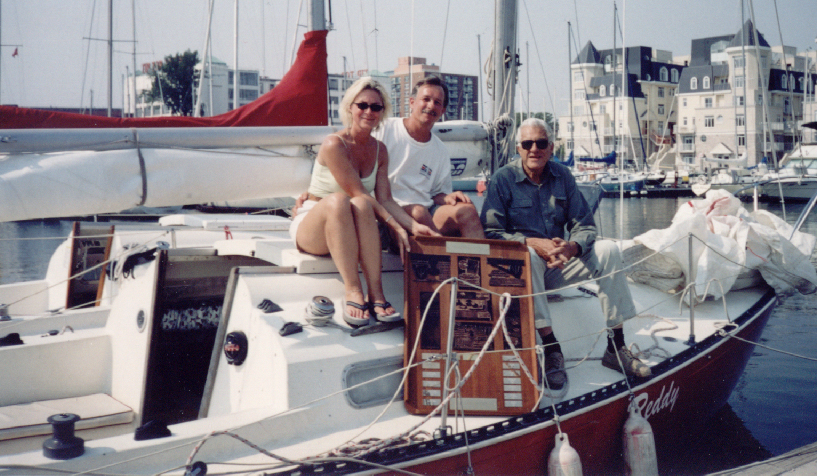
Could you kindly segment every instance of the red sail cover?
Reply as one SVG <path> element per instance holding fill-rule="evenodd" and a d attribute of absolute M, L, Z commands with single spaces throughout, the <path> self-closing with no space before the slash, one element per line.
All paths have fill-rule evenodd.
<path fill-rule="evenodd" d="M 296 61 L 277 86 L 251 103 L 217 116 L 200 118 L 185 116 L 134 118 L 114 118 L 4 106 L 0 106 L 0 129 L 69 128 L 137 128 L 160 127 L 197 127 L 299 126 L 328 125 L 327 103 L 328 105 L 326 51 L 326 30 L 307 32 L 298 51 Z"/>

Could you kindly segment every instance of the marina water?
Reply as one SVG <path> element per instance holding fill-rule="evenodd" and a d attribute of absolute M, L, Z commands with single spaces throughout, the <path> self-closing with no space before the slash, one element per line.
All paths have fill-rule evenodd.
<path fill-rule="evenodd" d="M 757 346 L 727 405 L 713 419 L 704 433 L 696 437 L 685 452 L 677 454 L 677 461 L 661 463 L 662 474 L 697 475 L 731 468 L 781 454 L 817 440 L 817 362 L 777 352 L 778 350 L 817 359 L 817 294 L 804 296 L 795 294 L 782 299 L 765 328 L 760 344 L 775 350 Z M 52 252 L 71 230 L 71 221 L 42 220 L 16 223 L 0 223 L 0 284 L 36 279 L 44 277 Z M 677 208 L 689 198 L 627 198 L 623 200 L 606 198 L 601 201 L 596 217 L 602 235 L 619 238 L 619 220 L 623 220 L 624 238 L 631 238 L 650 229 L 668 227 Z M 802 203 L 786 204 L 786 220 L 793 225 L 804 207 Z M 812 216 L 803 226 L 802 231 L 817 235 L 817 216 Z M 760 207 L 783 217 L 781 204 L 761 203 Z M 812 263 L 817 263 L 817 256 L 812 256 Z"/>

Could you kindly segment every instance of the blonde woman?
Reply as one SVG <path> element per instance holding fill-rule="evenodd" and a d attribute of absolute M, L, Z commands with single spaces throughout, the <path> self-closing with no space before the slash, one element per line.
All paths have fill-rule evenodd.
<path fill-rule="evenodd" d="M 391 109 L 386 90 L 369 76 L 356 81 L 347 91 L 340 105 L 340 112 L 345 129 L 327 137 L 322 144 L 314 165 L 307 199 L 299 209 L 290 229 L 290 233 L 301 251 L 317 255 L 330 254 L 345 284 L 344 319 L 352 326 L 368 324 L 370 315 L 385 323 L 401 319 L 400 313 L 387 301 L 383 291 L 381 276 L 381 247 L 377 220 L 391 228 L 399 239 L 401 248 L 408 250 L 408 232 L 417 235 L 439 235 L 428 227 L 415 221 L 392 199 L 388 175 L 388 154 L 384 145 L 370 134 L 389 114 Z M 364 293 L 357 266 L 362 269 L 368 288 L 368 296 Z"/>

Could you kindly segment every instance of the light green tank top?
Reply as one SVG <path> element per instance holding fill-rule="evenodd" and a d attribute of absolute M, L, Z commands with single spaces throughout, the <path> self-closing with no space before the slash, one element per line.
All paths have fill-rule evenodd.
<path fill-rule="evenodd" d="M 308 192 L 313 195 L 322 198 L 337 192 L 344 192 L 338 183 L 327 166 L 320 164 L 316 159 L 313 166 L 310 186 L 309 184 Z M 376 161 L 372 172 L 369 176 L 361 178 L 362 185 L 371 194 L 375 187 L 379 158 L 379 141 L 377 144 Z M 348 153 L 348 147 L 342 137 L 338 136 L 346 147 Z"/>

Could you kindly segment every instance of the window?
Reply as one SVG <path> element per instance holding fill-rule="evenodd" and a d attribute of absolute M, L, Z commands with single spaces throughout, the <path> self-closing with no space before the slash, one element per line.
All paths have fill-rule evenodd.
<path fill-rule="evenodd" d="M 664 115 L 665 113 L 665 108 L 663 104 L 659 104 L 657 110 L 658 114 L 660 115 Z"/>
<path fill-rule="evenodd" d="M 572 150 L 574 149 L 574 142 L 571 140 L 567 140 L 566 145 L 567 149 Z"/>
<path fill-rule="evenodd" d="M 683 98 L 683 106 L 686 107 L 687 105 L 687 98 Z"/>
<path fill-rule="evenodd" d="M 705 108 L 712 108 L 713 106 L 713 99 L 710 97 L 704 99 L 705 103 Z"/>
<path fill-rule="evenodd" d="M 714 121 L 715 123 L 714 116 L 705 116 L 705 127 L 710 128 L 714 127 Z"/>
<path fill-rule="evenodd" d="M 334 79 L 329 79 L 328 84 L 329 89 L 332 90 L 337 90 L 338 88 L 338 80 L 333 78 Z"/>
<path fill-rule="evenodd" d="M 746 87 L 745 86 L 745 77 L 741 75 L 742 76 L 735 76 L 735 87 L 740 88 Z"/>
<path fill-rule="evenodd" d="M 572 122 L 568 122 L 567 129 L 568 132 L 573 132 L 574 130 L 574 123 Z"/>
<path fill-rule="evenodd" d="M 711 84 L 709 76 L 704 76 L 702 86 L 703 89 L 709 89 Z"/>
<path fill-rule="evenodd" d="M 573 73 L 573 81 L 576 82 L 581 82 L 584 80 L 584 76 L 582 71 L 578 71 Z"/>
<path fill-rule="evenodd" d="M 245 86 L 258 86 L 258 74 L 254 72 L 239 72 L 240 85 Z"/>
<path fill-rule="evenodd" d="M 692 77 L 690 80 L 690 89 L 693 90 L 697 90 L 698 88 L 698 84 L 697 77 Z"/>
<path fill-rule="evenodd" d="M 688 120 L 686 116 L 684 116 L 682 122 L 683 120 L 683 125 L 686 126 L 688 125 Z"/>
<path fill-rule="evenodd" d="M 664 130 L 664 122 L 662 121 L 658 121 L 657 126 L 658 124 L 658 132 L 662 134 L 663 134 Z"/>
<path fill-rule="evenodd" d="M 574 93 L 574 99 L 582 100 L 586 98 L 585 91 L 583 90 L 575 90 Z"/>
<path fill-rule="evenodd" d="M 661 98 L 665 97 L 665 93 L 664 88 L 658 88 L 657 95 L 660 99 Z"/>
<path fill-rule="evenodd" d="M 743 68 L 745 63 L 744 62 L 744 57 L 742 56 L 738 56 L 734 58 L 734 67 L 737 68 Z"/>
<path fill-rule="evenodd" d="M 688 135 L 690 136 L 683 136 L 683 139 L 682 150 L 687 151 L 693 151 L 694 149 L 694 144 L 695 140 L 694 136 Z"/>
<path fill-rule="evenodd" d="M 736 118 L 736 126 L 744 126 L 745 124 L 745 116 L 743 115 L 737 115 Z"/>
<path fill-rule="evenodd" d="M 781 85 L 783 89 L 787 89 L 787 76 L 784 72 L 782 75 L 781 82 L 782 80 Z"/>
<path fill-rule="evenodd" d="M 759 93 L 758 96 L 757 101 L 757 105 L 762 105 L 763 103 L 763 97 L 762 93 Z"/>
<path fill-rule="evenodd" d="M 746 144 L 746 140 L 745 135 L 741 134 L 740 133 L 737 137 L 738 141 L 738 146 L 745 146 Z"/>
<path fill-rule="evenodd" d="M 603 85 L 601 85 L 599 89 L 599 95 L 600 97 L 604 97 L 606 94 L 606 87 Z"/>
<path fill-rule="evenodd" d="M 603 104 L 599 106 L 599 111 L 601 114 L 605 114 L 606 112 L 606 105 Z"/>
<path fill-rule="evenodd" d="M 581 115 L 584 113 L 584 109 L 583 106 L 574 106 L 574 115 Z"/>
<path fill-rule="evenodd" d="M 668 80 L 668 71 L 666 67 L 662 66 L 660 69 L 659 76 L 660 81 L 665 82 L 669 81 Z"/>
<path fill-rule="evenodd" d="M 239 90 L 240 98 L 243 101 L 252 101 L 258 98 L 258 91 L 256 90 L 251 90 L 241 89 Z"/>
<path fill-rule="evenodd" d="M 610 96 L 615 96 L 615 85 L 611 84 L 609 88 L 609 92 Z"/>
<path fill-rule="evenodd" d="M 679 75 L 678 70 L 674 69 L 672 69 L 671 72 L 671 80 L 673 83 L 677 83 L 679 80 Z"/>
<path fill-rule="evenodd" d="M 744 104 L 744 96 L 736 96 L 735 98 L 735 102 L 737 106 L 743 106 Z"/>

